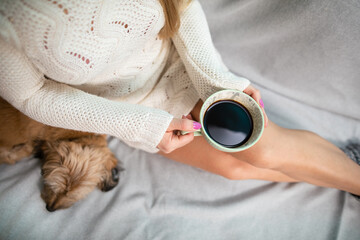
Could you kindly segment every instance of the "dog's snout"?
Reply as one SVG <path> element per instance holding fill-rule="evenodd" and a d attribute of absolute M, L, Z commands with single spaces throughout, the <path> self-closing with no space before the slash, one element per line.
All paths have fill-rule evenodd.
<path fill-rule="evenodd" d="M 118 185 L 119 179 L 119 169 L 117 168 L 113 168 L 111 171 L 111 179 L 109 175 L 107 180 L 106 178 L 105 182 L 104 180 L 100 186 L 100 189 L 105 192 L 108 191 L 109 191 L 114 188 L 114 187 Z"/>
<path fill-rule="evenodd" d="M 111 171 L 112 175 L 112 179 L 114 182 L 118 182 L 119 180 L 119 170 L 117 168 L 113 168 Z"/>
<path fill-rule="evenodd" d="M 54 212 L 56 209 L 51 206 L 50 207 L 47 203 L 46 208 L 49 212 Z"/>

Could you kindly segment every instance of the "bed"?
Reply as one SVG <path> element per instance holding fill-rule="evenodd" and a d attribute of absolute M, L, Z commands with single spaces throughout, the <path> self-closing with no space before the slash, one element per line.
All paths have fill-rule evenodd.
<path fill-rule="evenodd" d="M 15 165 L 0 165 L 0 239 L 22 240 L 27 239 L 124 239 L 128 240 L 157 239 L 252 239 L 289 239 L 298 240 L 307 239 L 328 240 L 333 239 L 360 240 L 360 201 L 348 193 L 334 189 L 322 188 L 303 183 L 276 183 L 256 180 L 232 181 L 186 165 L 171 161 L 165 158 L 128 147 L 117 139 L 109 137 L 109 145 L 119 160 L 119 165 L 124 169 L 120 174 L 120 183 L 115 189 L 106 193 L 95 190 L 86 198 L 68 209 L 49 213 L 40 197 L 41 184 L 40 165 L 38 159 L 32 157 L 24 159 Z M 312 130 L 340 147 L 351 141 L 360 141 L 360 42 L 359 1 L 348 0 L 342 1 L 329 0 L 309 1 L 275 0 L 217 0 L 209 1 L 201 0 L 207 17 L 215 45 L 227 65 L 234 73 L 249 78 L 261 91 L 268 116 L 279 125 L 290 128 Z"/>

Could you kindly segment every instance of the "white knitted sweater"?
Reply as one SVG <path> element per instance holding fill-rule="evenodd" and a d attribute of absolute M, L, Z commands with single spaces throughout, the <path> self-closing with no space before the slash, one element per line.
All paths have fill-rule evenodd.
<path fill-rule="evenodd" d="M 163 10 L 158 0 L 96 0 L 92 1 L 78 0 L 59 0 L 55 1 L 45 0 L 1 0 L 0 5 L 0 95 L 23 113 L 38 121 L 51 126 L 111 135 L 118 137 L 132 146 L 151 152 L 157 152 L 156 148 L 173 117 L 166 111 L 136 104 L 150 93 L 158 80 L 165 65 L 170 42 L 158 39 L 158 33 L 164 24 Z M 250 84 L 248 80 L 234 75 L 224 66 L 212 43 L 205 16 L 198 1 L 193 0 L 182 15 L 180 30 L 172 40 L 200 97 L 204 99 L 218 89 L 227 88 L 243 90 Z"/>

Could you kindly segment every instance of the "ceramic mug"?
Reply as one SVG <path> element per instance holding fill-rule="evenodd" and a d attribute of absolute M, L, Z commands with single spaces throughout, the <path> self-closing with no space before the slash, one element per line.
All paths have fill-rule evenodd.
<path fill-rule="evenodd" d="M 264 116 L 262 110 L 256 101 L 248 95 L 240 91 L 234 90 L 223 90 L 213 94 L 207 99 L 205 101 L 200 111 L 200 121 L 202 128 L 194 132 L 194 136 L 203 136 L 208 141 L 210 145 L 221 151 L 228 152 L 238 152 L 249 148 L 255 144 L 260 138 L 263 132 L 265 123 L 264 122 Z M 224 115 L 235 116 L 229 111 L 233 111 L 238 107 L 227 106 L 229 107 L 224 109 L 225 105 L 219 106 L 220 103 L 240 105 L 244 108 L 246 113 L 249 117 L 251 124 L 247 127 L 251 128 L 247 137 L 243 139 L 244 141 L 231 146 L 224 144 L 224 141 L 215 138 L 214 132 L 229 131 L 228 129 L 220 128 L 210 128 L 210 123 L 211 119 L 208 117 L 212 110 L 212 114 L 216 114 L 217 122 L 220 122 L 228 120 Z M 236 127 L 241 127 L 241 122 L 237 122 L 233 124 Z M 190 132 L 181 132 L 181 134 L 187 134 Z M 217 106 L 217 109 L 215 113 L 215 106 Z M 225 134 L 223 137 L 230 136 Z M 240 135 L 235 135 L 232 133 L 235 137 Z M 224 114 L 221 112 L 225 110 Z"/>

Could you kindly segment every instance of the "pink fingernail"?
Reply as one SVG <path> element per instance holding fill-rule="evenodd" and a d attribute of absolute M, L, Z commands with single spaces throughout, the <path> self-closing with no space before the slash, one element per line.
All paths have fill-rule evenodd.
<path fill-rule="evenodd" d="M 261 98 L 259 101 L 261 107 L 264 108 L 264 104 Z"/>
<path fill-rule="evenodd" d="M 193 124 L 193 129 L 196 130 L 200 129 L 201 128 L 201 124 L 197 122 L 194 121 Z"/>

